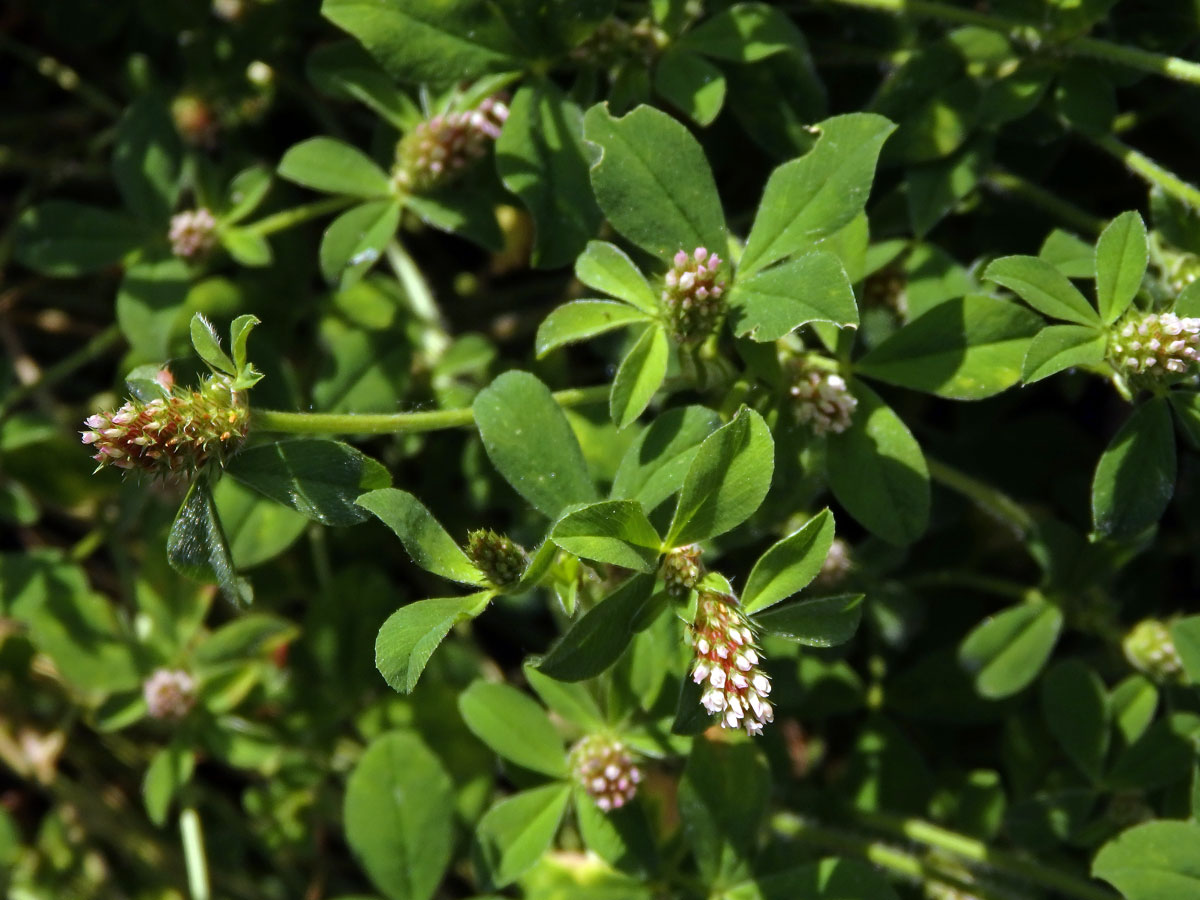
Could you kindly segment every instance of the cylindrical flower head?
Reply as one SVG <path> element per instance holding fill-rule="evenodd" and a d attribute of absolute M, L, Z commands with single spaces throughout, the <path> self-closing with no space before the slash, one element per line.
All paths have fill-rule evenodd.
<path fill-rule="evenodd" d="M 1179 681 L 1183 674 L 1182 661 L 1166 625 L 1159 620 L 1147 619 L 1137 624 L 1124 638 L 1122 644 L 1125 655 L 1132 666 L 1159 682 Z"/>
<path fill-rule="evenodd" d="M 481 529 L 468 533 L 467 555 L 493 586 L 503 589 L 516 584 L 524 573 L 528 563 L 528 555 L 524 549 L 507 537 L 486 529 Z"/>
<path fill-rule="evenodd" d="M 485 155 L 490 144 L 498 138 L 508 115 L 508 107 L 499 98 L 487 98 L 474 110 L 442 114 L 421 122 L 397 143 L 393 180 L 401 190 L 412 193 L 426 193 L 448 184 L 465 172 L 472 163 Z"/>
<path fill-rule="evenodd" d="M 850 544 L 842 539 L 835 537 L 814 581 L 814 586 L 830 588 L 838 585 L 846 578 L 853 566 Z"/>
<path fill-rule="evenodd" d="M 99 469 L 109 466 L 125 469 L 137 468 L 161 473 L 193 471 L 215 456 L 221 460 L 239 445 L 246 435 L 249 421 L 249 410 L 245 393 L 232 390 L 230 377 L 223 375 L 214 375 L 205 379 L 199 390 L 172 389 L 169 395 L 146 402 L 132 398 L 116 411 L 93 414 L 85 422 L 88 429 L 82 433 L 82 442 L 92 447 Z"/>
<path fill-rule="evenodd" d="M 672 337 L 679 343 L 699 343 L 716 331 L 724 314 L 726 306 L 724 298 L 725 282 L 717 277 L 721 264 L 721 257 L 701 246 L 689 254 L 682 249 L 675 255 L 671 269 L 666 273 L 661 298 L 665 308 Z"/>
<path fill-rule="evenodd" d="M 720 716 L 720 725 L 725 728 L 744 728 L 750 736 L 761 734 L 764 725 L 773 721 L 773 710 L 767 698 L 771 690 L 770 681 L 760 667 L 761 657 L 755 645 L 755 634 L 749 621 L 738 606 L 736 598 L 714 593 L 704 593 L 700 596 L 695 620 L 690 630 L 694 654 L 691 676 L 694 682 L 703 686 L 701 703 L 709 712 Z"/>
<path fill-rule="evenodd" d="M 570 767 L 574 778 L 602 811 L 607 812 L 620 808 L 634 799 L 641 774 L 629 752 L 619 740 L 605 735 L 589 735 L 578 742 L 570 752 Z"/>
<path fill-rule="evenodd" d="M 1108 351 L 1110 360 L 1117 368 L 1130 374 L 1166 377 L 1172 374 L 1181 374 L 1193 369 L 1200 358 L 1200 318 L 1182 318 L 1172 313 L 1148 314 L 1138 313 L 1117 324 L 1110 334 Z"/>
<path fill-rule="evenodd" d="M 699 546 L 694 544 L 673 549 L 665 556 L 660 571 L 667 593 L 675 598 L 684 597 L 698 583 L 703 573 L 703 568 L 700 562 L 701 552 Z"/>
<path fill-rule="evenodd" d="M 143 694 L 151 718 L 177 720 L 184 718 L 195 704 L 195 682 L 189 674 L 181 670 L 158 669 L 143 683 Z"/>
<path fill-rule="evenodd" d="M 216 246 L 216 220 L 205 207 L 178 213 L 171 218 L 168 233 L 168 238 L 174 255 L 186 260 L 195 260 L 209 253 Z"/>

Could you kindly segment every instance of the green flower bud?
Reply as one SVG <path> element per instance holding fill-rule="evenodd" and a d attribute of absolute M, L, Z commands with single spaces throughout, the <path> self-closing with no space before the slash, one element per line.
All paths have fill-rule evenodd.
<path fill-rule="evenodd" d="M 487 529 L 471 531 L 468 535 L 467 554 L 492 585 L 501 589 L 510 587 L 518 583 L 528 564 L 528 555 L 522 547 L 506 537 Z"/>

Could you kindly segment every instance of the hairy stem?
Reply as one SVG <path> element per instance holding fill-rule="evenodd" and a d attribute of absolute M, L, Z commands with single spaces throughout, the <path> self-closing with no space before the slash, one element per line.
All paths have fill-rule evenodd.
<path fill-rule="evenodd" d="M 1105 224 L 1104 220 L 1087 212 L 1074 204 L 1059 197 L 1050 191 L 1012 172 L 996 167 L 986 174 L 984 184 L 999 193 L 1013 195 L 1053 215 L 1065 224 L 1083 233 L 1098 235 L 1103 229 Z"/>
<path fill-rule="evenodd" d="M 474 421 L 474 410 L 468 407 L 456 409 L 377 414 L 355 413 L 310 413 L 255 409 L 251 411 L 252 426 L 256 431 L 304 434 L 350 434 L 354 435 L 416 433 L 471 426 Z M 559 406 L 566 407 L 606 402 L 610 389 L 606 384 L 589 387 L 563 390 L 552 395 Z"/>
<path fill-rule="evenodd" d="M 343 209 L 356 202 L 356 198 L 339 196 L 324 199 L 278 212 L 245 226 L 246 230 L 264 236 L 291 228 L 303 223 Z"/>
<path fill-rule="evenodd" d="M 1117 894 L 1092 881 L 1013 853 L 996 850 L 983 841 L 952 831 L 922 820 L 888 814 L 858 811 L 857 816 L 866 825 L 886 831 L 895 836 L 954 854 L 967 860 L 985 865 L 994 871 L 1048 888 L 1063 896 L 1085 900 L 1117 900 Z"/>
<path fill-rule="evenodd" d="M 824 0 L 829 3 L 936 20 L 952 24 L 971 25 L 1005 33 L 1017 40 L 1032 43 L 1039 43 L 1045 37 L 1037 27 L 1021 21 L 929 0 Z M 1200 63 L 1117 44 L 1089 37 L 1079 37 L 1064 41 L 1057 49 L 1070 55 L 1102 60 L 1193 85 L 1200 85 Z"/>
<path fill-rule="evenodd" d="M 1140 177 L 1152 186 L 1157 186 L 1167 193 L 1194 209 L 1200 209 L 1200 189 L 1185 181 L 1144 154 L 1108 134 L 1089 134 L 1085 137 L 1094 145 L 1122 163 L 1132 172 Z"/>
<path fill-rule="evenodd" d="M 1019 536 L 1024 536 L 1036 527 L 1035 519 L 1020 504 L 997 489 L 944 463 L 928 457 L 926 459 L 931 479 L 959 493 L 996 518 L 1008 525 Z"/>

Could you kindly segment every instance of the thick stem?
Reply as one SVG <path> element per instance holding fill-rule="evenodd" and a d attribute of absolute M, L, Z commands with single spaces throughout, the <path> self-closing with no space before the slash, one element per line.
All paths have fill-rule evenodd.
<path fill-rule="evenodd" d="M 401 413 L 374 414 L 358 413 L 308 413 L 255 409 L 251 410 L 251 426 L 255 431 L 303 434 L 347 434 L 352 435 L 418 433 L 470 426 L 474 421 L 474 410 L 469 408 Z M 568 407 L 607 401 L 610 389 L 607 385 L 563 390 L 552 394 L 559 406 Z"/>
<path fill-rule="evenodd" d="M 972 25 L 1004 33 L 1018 40 L 1035 43 L 1043 39 L 1040 30 L 1034 26 L 1020 21 L 928 0 L 825 0 L 825 2 L 896 14 L 932 19 L 952 24 Z M 1059 46 L 1060 50 L 1070 55 L 1098 59 L 1194 85 L 1200 85 L 1200 63 L 1143 50 L 1088 37 L 1080 37 L 1066 41 Z"/>
<path fill-rule="evenodd" d="M 189 887 L 192 900 L 211 900 L 207 864 L 201 822 L 198 814 L 194 808 L 188 806 L 180 814 L 180 830 Z"/>
<path fill-rule="evenodd" d="M 246 226 L 246 230 L 254 232 L 261 236 L 266 236 L 343 209 L 357 202 L 356 198 L 339 196 L 328 198 L 275 213 Z"/>
<path fill-rule="evenodd" d="M 1089 134 L 1084 136 L 1094 145 L 1124 164 L 1128 169 L 1151 185 L 1159 187 L 1164 191 L 1194 209 L 1200 210 L 1200 189 L 1178 177 L 1172 172 L 1140 152 L 1108 134 Z"/>
<path fill-rule="evenodd" d="M 1036 523 L 1033 517 L 1016 501 L 989 485 L 937 460 L 927 457 L 926 461 L 930 475 L 933 480 L 961 494 L 984 510 L 1011 527 L 1018 536 L 1023 536 L 1035 529 Z"/>

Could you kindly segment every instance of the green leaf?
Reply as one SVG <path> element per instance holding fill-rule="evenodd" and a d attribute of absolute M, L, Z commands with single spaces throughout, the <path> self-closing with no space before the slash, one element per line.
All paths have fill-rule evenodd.
<path fill-rule="evenodd" d="M 1020 379 L 1023 362 L 1032 337 L 1042 325 L 1041 318 L 1014 303 L 977 295 L 970 295 L 942 303 L 912 321 L 864 356 L 855 366 L 860 374 L 912 389 L 924 391 L 952 399 L 971 400 L 986 398 L 1007 389 Z"/>
<path fill-rule="evenodd" d="M 235 605 L 247 605 L 254 599 L 249 583 L 236 575 L 228 543 L 220 522 L 207 478 L 201 475 L 192 483 L 171 527 L 167 542 L 167 556 L 172 568 L 190 578 L 219 585 L 226 598 Z"/>
<path fill-rule="evenodd" d="M 261 234 L 248 228 L 242 228 L 221 226 L 218 232 L 220 244 L 234 261 L 243 266 L 255 268 L 269 266 L 273 260 L 273 252 L 269 243 Z"/>
<path fill-rule="evenodd" d="M 105 596 L 89 590 L 81 577 L 78 585 L 66 571 L 47 569 L 44 573 L 43 595 L 37 605 L 30 608 L 15 604 L 13 609 L 29 626 L 29 637 L 35 647 L 52 661 L 59 675 L 79 695 L 89 701 L 112 693 L 140 687 L 142 680 L 139 670 L 139 648 L 117 614 L 117 607 Z M 6 600 L 13 594 L 19 595 L 20 577 L 10 580 L 5 577 L 3 594 Z"/>
<path fill-rule="evenodd" d="M 1101 326 L 1102 321 L 1096 311 L 1087 300 L 1058 269 L 1038 257 L 1026 256 L 1010 256 L 993 261 L 984 272 L 984 277 L 1012 290 L 1032 307 L 1046 316 L 1088 326 Z"/>
<path fill-rule="evenodd" d="M 754 565 L 741 596 L 744 611 L 749 614 L 773 605 L 797 593 L 810 583 L 819 572 L 832 544 L 835 526 L 834 517 L 827 508 L 814 516 L 799 529 L 776 543 L 765 552 Z"/>
<path fill-rule="evenodd" d="M 243 314 L 234 319 L 230 327 L 231 347 L 235 369 L 238 373 L 242 373 L 248 366 L 247 344 L 250 332 L 262 322 L 256 316 L 249 314 Z"/>
<path fill-rule="evenodd" d="M 621 118 L 612 117 L 603 103 L 589 109 L 584 118 L 584 139 L 598 146 L 601 154 L 591 169 L 591 180 L 597 201 L 616 231 L 643 249 L 667 262 L 680 248 L 690 252 L 702 246 L 716 253 L 726 248 L 726 234 L 723 210 L 704 151 L 685 127 L 664 112 L 642 105 Z"/>
<path fill-rule="evenodd" d="M 1106 689 L 1099 677 L 1090 667 L 1078 660 L 1064 660 L 1050 668 L 1041 684 L 1041 700 L 1043 716 L 1047 727 L 1069 757 L 1088 779 L 1095 783 L 1099 781 L 1109 745 L 1110 730 L 1110 713 Z"/>
<path fill-rule="evenodd" d="M 1118 756 L 1106 778 L 1106 787 L 1117 790 L 1134 790 L 1146 792 L 1181 783 L 1191 774 L 1195 762 L 1197 742 L 1200 738 L 1200 717 L 1193 713 L 1179 712 L 1154 722 L 1142 735 Z"/>
<path fill-rule="evenodd" d="M 819 250 L 748 276 L 739 275 L 729 295 L 731 325 L 738 336 L 748 336 L 757 341 L 774 341 L 810 322 L 829 322 L 842 327 L 858 325 L 859 317 L 854 293 L 841 262 L 834 254 Z"/>
<path fill-rule="evenodd" d="M 510 685 L 477 680 L 458 698 L 458 707 L 468 728 L 498 755 L 525 768 L 557 779 L 567 775 L 567 761 L 562 740 L 542 707 L 530 697 Z"/>
<path fill-rule="evenodd" d="M 1116 217 L 1103 231 L 1097 243 L 1095 258 L 1096 288 L 1101 317 L 1105 324 L 1112 324 L 1122 315 L 1132 302 L 1140 287 L 1148 265 L 1149 253 L 1146 228 L 1139 214 L 1133 210 Z"/>
<path fill-rule="evenodd" d="M 555 524 L 549 538 L 563 550 L 585 559 L 645 572 L 654 572 L 660 550 L 661 539 L 637 502 L 632 500 L 607 500 L 570 511 Z"/>
<path fill-rule="evenodd" d="M 177 257 L 143 259 L 129 266 L 118 290 L 116 302 L 116 317 L 123 333 L 138 356 L 146 359 L 161 360 L 169 356 L 173 336 L 184 329 L 188 318 L 187 303 L 192 279 L 186 263 Z"/>
<path fill-rule="evenodd" d="M 1087 367 L 1100 365 L 1105 359 L 1108 339 L 1106 334 L 1093 326 L 1067 325 L 1053 325 L 1044 328 L 1035 335 L 1028 346 L 1022 366 L 1022 379 L 1026 384 L 1035 382 L 1069 368 L 1079 366 Z"/>
<path fill-rule="evenodd" d="M 320 92 L 342 99 L 355 100 L 369 107 L 401 132 L 411 131 L 424 117 L 420 108 L 396 82 L 353 40 L 344 40 L 317 46 L 308 57 L 306 68 L 309 79 Z"/>
<path fill-rule="evenodd" d="M 479 822 L 475 834 L 479 853 L 489 872 L 493 886 L 502 887 L 511 883 L 543 856 L 554 839 L 571 795 L 571 788 L 569 784 L 555 783 L 516 794 L 494 805 Z"/>
<path fill-rule="evenodd" d="M 523 672 L 530 686 L 544 703 L 554 712 L 569 722 L 588 732 L 601 731 L 605 726 L 605 717 L 596 701 L 585 685 L 577 683 L 567 683 L 546 676 L 527 661 L 523 668 Z"/>
<path fill-rule="evenodd" d="M 181 740 L 176 740 L 159 750 L 153 757 L 143 779 L 142 794 L 147 814 L 152 823 L 160 827 L 166 824 L 171 802 L 181 789 L 191 780 L 195 763 L 195 752 Z"/>
<path fill-rule="evenodd" d="M 1137 535 L 1159 520 L 1174 492 L 1176 469 L 1175 445 L 1170 413 L 1165 398 L 1156 397 L 1138 406 L 1116 434 L 1099 459 L 1092 487 L 1092 513 L 1095 530 L 1105 537 L 1128 538 Z"/>
<path fill-rule="evenodd" d="M 201 313 L 196 313 L 192 318 L 190 325 L 190 335 L 192 344 L 198 356 L 214 370 L 231 375 L 235 375 L 237 371 L 233 361 L 224 351 L 221 347 L 219 338 L 213 325 Z"/>
<path fill-rule="evenodd" d="M 584 340 L 617 328 L 648 321 L 652 318 L 642 310 L 624 303 L 606 300 L 577 300 L 556 308 L 542 323 L 538 330 L 535 345 L 538 358 L 542 357 L 560 346 Z"/>
<path fill-rule="evenodd" d="M 125 215 L 67 201 L 50 201 L 23 211 L 16 224 L 14 235 L 14 256 L 17 261 L 40 273 L 55 277 L 75 277 L 118 263 L 147 237 L 139 225 Z"/>
<path fill-rule="evenodd" d="M 240 571 L 262 564 L 287 550 L 308 527 L 308 519 L 244 486 L 233 479 L 221 479 L 214 490 L 214 498 L 219 517 L 228 540 L 232 559 L 236 569 Z"/>
<path fill-rule="evenodd" d="M 766 811 L 770 787 L 769 770 L 758 749 L 751 743 L 716 743 L 698 738 L 693 744 L 679 784 L 679 810 L 685 834 L 705 878 L 711 883 L 717 880 L 720 873 L 728 872 L 748 861 Z"/>
<path fill-rule="evenodd" d="M 776 54 L 806 50 L 803 36 L 786 14 L 766 3 L 751 2 L 736 4 L 711 16 L 676 40 L 674 46 L 717 59 L 743 63 L 756 62 Z"/>
<path fill-rule="evenodd" d="M 220 224 L 226 226 L 233 225 L 243 220 L 257 209 L 269 192 L 272 185 L 272 171 L 263 165 L 255 165 L 238 172 L 231 180 L 228 186 L 223 212 L 219 217 Z"/>
<path fill-rule="evenodd" d="M 1110 697 L 1110 706 L 1117 731 L 1126 745 L 1130 745 L 1139 739 L 1150 724 L 1158 707 L 1159 695 L 1157 687 L 1144 676 L 1136 673 L 1127 677 L 1112 690 Z"/>
<path fill-rule="evenodd" d="M 720 424 L 720 416 L 706 407 L 690 406 L 670 409 L 659 415 L 650 426 L 641 432 L 625 452 L 615 474 L 611 493 L 614 498 L 636 499 L 646 511 L 652 511 L 671 495 L 681 488 L 699 446 Z"/>
<path fill-rule="evenodd" d="M 654 88 L 658 94 L 691 120 L 702 126 L 709 126 L 719 115 L 725 99 L 726 83 L 720 69 L 696 54 L 675 47 L 667 50 L 660 58 L 654 70 Z"/>
<path fill-rule="evenodd" d="M 754 619 L 765 632 L 792 640 L 807 646 L 830 647 L 845 643 L 855 634 L 862 616 L 864 596 L 859 593 L 838 596 L 804 599 L 773 608 L 755 615 Z"/>
<path fill-rule="evenodd" d="M 670 350 L 670 344 L 665 330 L 660 324 L 651 324 L 644 328 L 639 338 L 626 354 L 615 376 L 610 393 L 610 415 L 618 430 L 628 427 L 642 414 L 662 384 L 667 372 Z"/>
<path fill-rule="evenodd" d="M 1181 433 L 1193 449 L 1200 449 L 1200 394 L 1194 391 L 1178 390 L 1172 390 L 1167 395 L 1175 416 L 1175 420 Z"/>
<path fill-rule="evenodd" d="M 1200 892 L 1200 824 L 1193 821 L 1156 821 L 1134 826 L 1103 845 L 1092 862 L 1092 874 L 1113 884 L 1127 900 L 1193 900 Z"/>
<path fill-rule="evenodd" d="M 672 547 L 683 546 L 723 534 L 745 521 L 761 504 L 769 489 L 774 468 L 774 444 L 769 430 L 759 413 L 744 408 L 731 422 L 716 431 L 703 441 L 687 472 L 666 542 Z"/>
<path fill-rule="evenodd" d="M 1066 231 L 1055 229 L 1044 240 L 1038 254 L 1039 257 L 1052 265 L 1069 278 L 1093 278 L 1095 273 L 1095 249 L 1093 245 Z"/>
<path fill-rule="evenodd" d="M 301 185 L 321 192 L 367 198 L 384 197 L 390 193 L 390 182 L 386 173 L 371 159 L 355 148 L 341 141 L 326 137 L 314 137 L 293 146 L 283 155 L 277 170 L 280 176 Z"/>
<path fill-rule="evenodd" d="M 176 128 L 161 98 L 154 94 L 144 94 L 128 106 L 117 125 L 113 147 L 112 168 L 113 178 L 128 209 L 139 219 L 155 226 L 165 226 L 175 206 L 179 188 L 182 149 Z"/>
<path fill-rule="evenodd" d="M 930 505 L 930 487 L 928 469 L 921 448 L 899 417 L 872 391 L 860 382 L 854 382 L 851 389 L 859 401 L 850 426 L 844 433 L 828 435 L 827 468 L 831 489 L 838 500 L 854 518 L 879 537 L 896 545 L 910 544 L 923 534 L 928 524 Z"/>
<path fill-rule="evenodd" d="M 382 199 L 357 205 L 344 212 L 331 222 L 323 234 L 319 252 L 319 261 L 322 274 L 328 283 L 344 290 L 356 283 L 382 256 L 385 248 L 395 235 L 400 222 L 402 207 L 395 199 Z"/>
<path fill-rule="evenodd" d="M 987 136 L 971 142 L 951 156 L 918 164 L 908 169 L 906 198 L 910 223 L 915 234 L 922 238 L 976 188 L 991 167 L 993 137 Z"/>
<path fill-rule="evenodd" d="M 586 467 L 581 449 L 564 414 L 545 385 L 528 372 L 512 371 L 501 375 L 477 396 L 473 408 L 480 435 L 492 463 L 513 488 L 543 514 L 556 518 L 566 506 L 576 503 L 589 503 L 599 499 Z"/>
<path fill-rule="evenodd" d="M 575 265 L 575 275 L 583 284 L 629 303 L 652 315 L 659 315 L 662 309 L 660 302 L 642 273 L 626 253 L 615 245 L 600 241 L 590 241 L 584 251 L 577 259 Z"/>
<path fill-rule="evenodd" d="M 410 493 L 394 488 L 384 488 L 358 496 L 356 503 L 376 516 L 399 537 L 410 557 L 423 569 L 453 581 L 471 585 L 484 584 L 483 576 L 458 545 L 420 500 Z"/>
<path fill-rule="evenodd" d="M 490 196 L 479 188 L 477 178 L 476 183 L 460 182 L 438 192 L 424 195 L 408 195 L 403 198 L 405 206 L 432 227 L 468 240 L 487 250 L 498 253 L 504 250 L 505 238 L 497 220 L 495 210 L 499 197 L 498 192 Z"/>
<path fill-rule="evenodd" d="M 536 268 L 557 268 L 569 264 L 599 228 L 602 218 L 593 196 L 588 173 L 589 165 L 583 140 L 583 113 L 551 81 L 539 81 L 533 85 L 521 88 L 513 99 L 503 130 L 495 146 L 496 170 L 507 188 L 521 199 L 534 220 L 535 236 L 531 259 Z"/>
<path fill-rule="evenodd" d="M 1063 624 L 1063 615 L 1057 607 L 1044 603 L 1022 603 L 985 620 L 968 634 L 959 648 L 959 663 L 972 675 L 978 694 L 989 699 L 999 699 L 1020 692 L 1036 678 L 1053 651 Z"/>
<path fill-rule="evenodd" d="M 391 900 L 428 900 L 435 894 L 452 856 L 455 817 L 453 784 L 442 763 L 415 734 L 392 732 L 378 737 L 368 746 L 347 780 L 343 812 L 347 843 L 378 889 Z"/>
<path fill-rule="evenodd" d="M 871 188 L 878 156 L 884 142 L 896 127 L 886 119 L 872 113 L 854 113 L 828 119 L 818 124 L 820 136 L 814 148 L 802 157 L 779 166 L 769 178 L 740 263 L 739 276 L 743 278 L 832 234 L 848 223 L 863 210 Z"/>
<path fill-rule="evenodd" d="M 753 893 L 745 893 L 744 900 L 900 900 L 899 896 L 885 877 L 869 865 L 852 860 L 840 858 L 827 858 L 818 862 L 814 862 L 756 877 L 753 883 Z M 738 900 L 744 899 L 739 891 Z"/>
<path fill-rule="evenodd" d="M 516 70 L 524 67 L 511 27 L 494 4 L 480 0 L 440 0 L 434 4 L 426 0 L 324 0 L 321 9 L 324 16 L 359 40 L 370 54 L 395 78 L 403 82 L 442 84 L 473 79 L 489 73 Z"/>
<path fill-rule="evenodd" d="M 654 870 L 658 864 L 655 838 L 643 806 L 635 802 L 604 813 L 583 788 L 576 786 L 574 793 L 574 810 L 581 838 L 587 850 L 595 854 L 615 868 L 632 875 L 644 877 Z"/>
<path fill-rule="evenodd" d="M 323 439 L 298 439 L 250 447 L 236 454 L 226 466 L 226 473 L 244 484 L 324 525 L 348 526 L 366 519 L 366 510 L 356 504 L 357 498 L 364 493 L 389 486 L 391 479 L 386 469 L 379 463 L 347 444 Z"/>
<path fill-rule="evenodd" d="M 455 624 L 469 620 L 480 613 L 492 596 L 492 592 L 484 591 L 461 597 L 436 598 L 417 601 L 400 608 L 385 621 L 378 633 L 375 646 L 375 659 L 376 667 L 390 686 L 399 693 L 411 693 L 430 657 Z"/>
<path fill-rule="evenodd" d="M 596 676 L 608 669 L 622 654 L 632 639 L 638 617 L 651 598 L 654 582 L 653 575 L 641 574 L 627 580 L 574 624 L 538 666 L 539 671 L 552 678 L 570 682 L 579 681 Z"/>
<path fill-rule="evenodd" d="M 1193 685 L 1200 685 L 1200 614 L 1178 619 L 1170 625 L 1170 633 L 1182 663 L 1185 674 Z"/>

